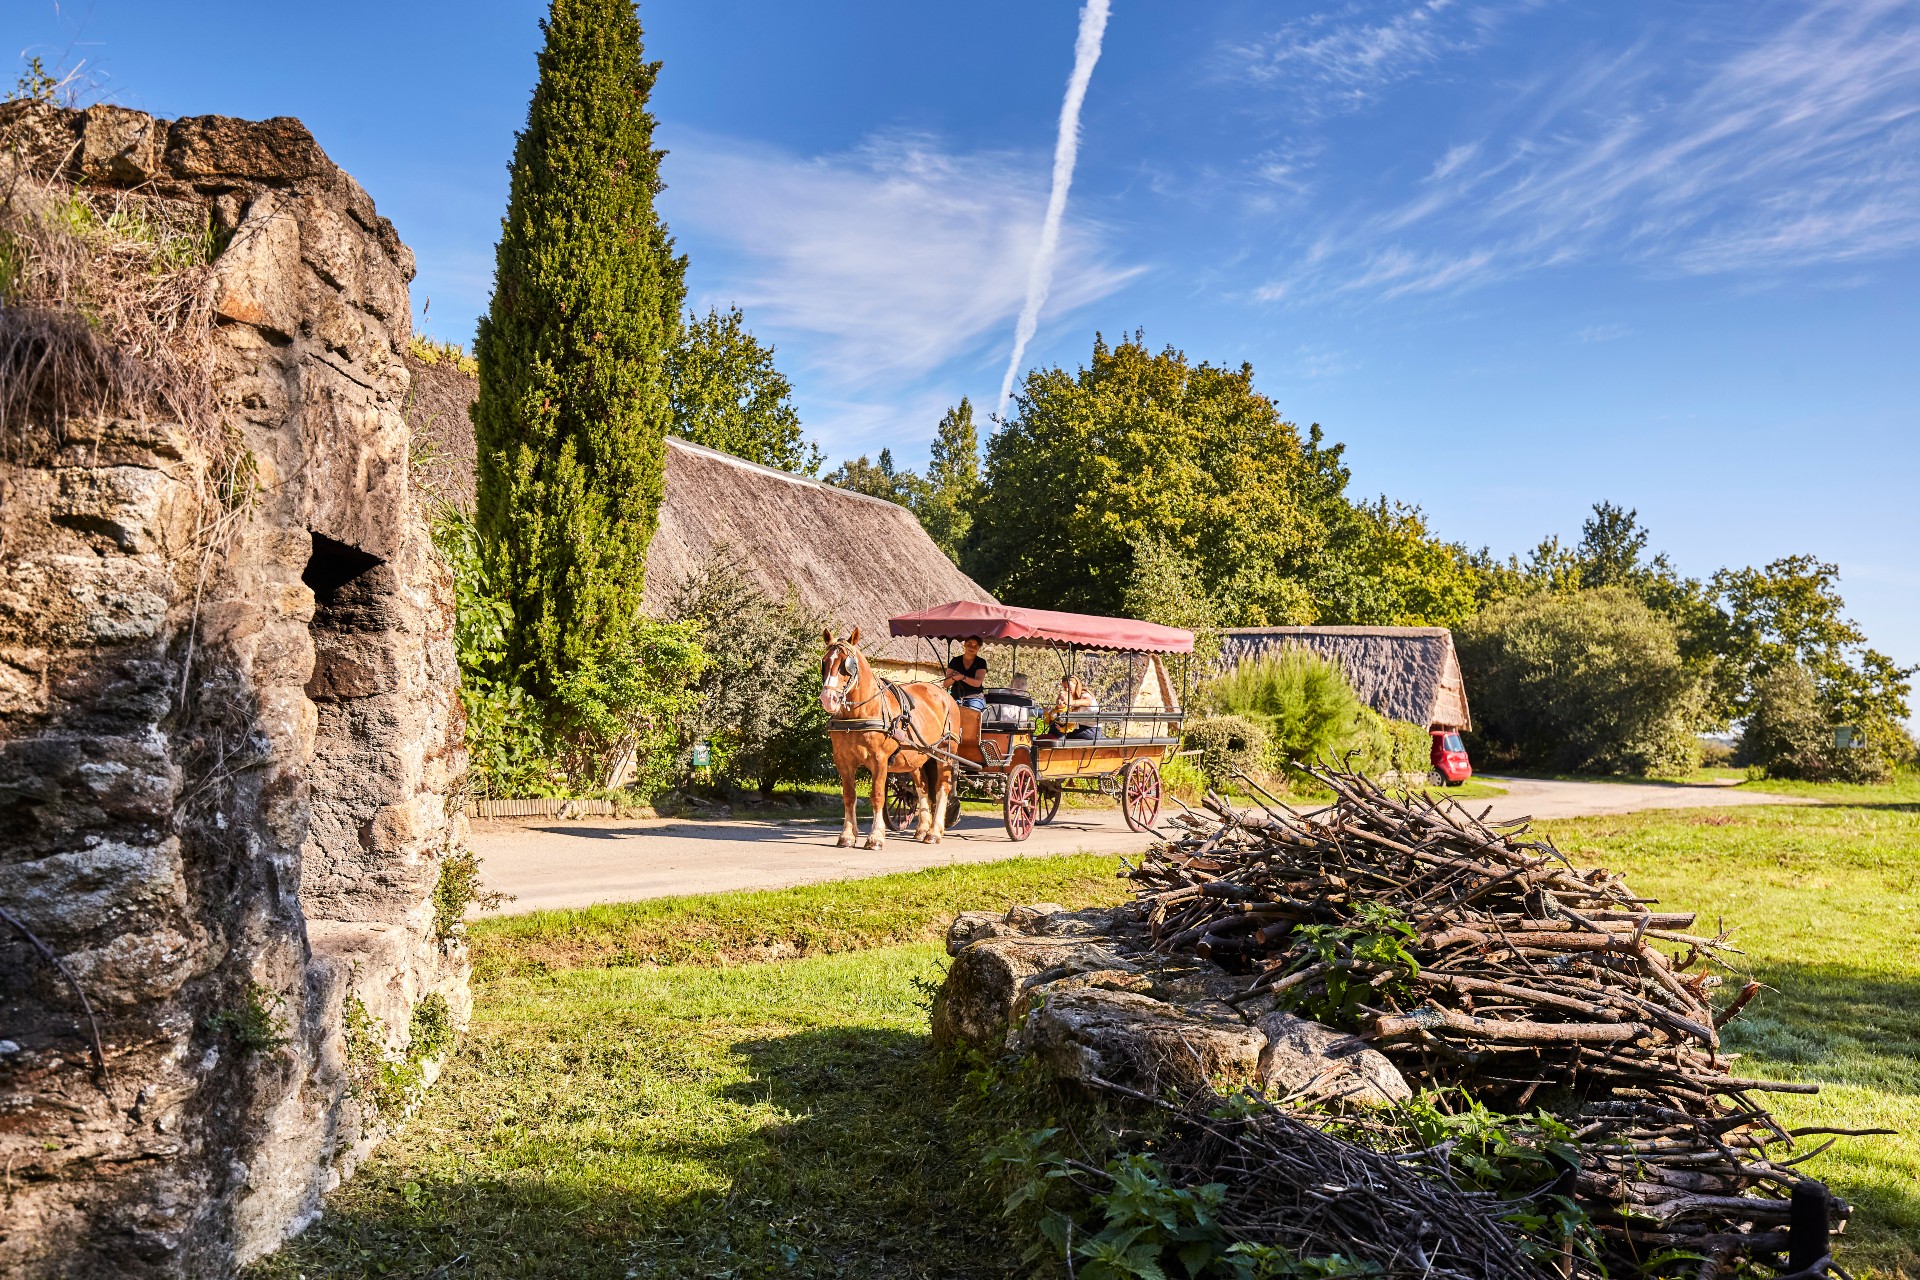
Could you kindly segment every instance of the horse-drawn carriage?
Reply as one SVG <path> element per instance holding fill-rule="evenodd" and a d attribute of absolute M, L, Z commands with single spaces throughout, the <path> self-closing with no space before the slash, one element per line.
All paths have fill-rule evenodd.
<path fill-rule="evenodd" d="M 897 685 L 873 677 L 873 692 L 856 691 L 857 672 L 848 672 L 841 708 L 879 710 L 872 719 L 835 718 L 830 727 L 848 735 L 884 729 L 891 744 L 861 755 L 835 741 L 848 814 L 843 842 L 851 843 L 853 770 L 863 765 L 875 773 L 878 820 L 897 833 L 917 827 L 919 839 L 935 839 L 958 814 L 961 795 L 997 800 L 1009 838 L 1025 841 L 1036 826 L 1054 820 L 1066 791 L 1104 794 L 1117 799 L 1130 829 L 1150 830 L 1161 802 L 1160 764 L 1178 748 L 1182 711 L 1164 656 L 1193 653 L 1194 635 L 1186 630 L 1138 621 L 970 602 L 956 602 L 890 619 L 891 635 L 952 643 L 976 638 L 1000 651 L 1010 679 L 986 690 L 984 710 L 956 705 L 935 685 Z M 1056 674 L 1090 677 L 1091 704 L 1065 709 L 1021 688 L 1022 680 Z M 823 671 L 832 685 L 836 647 L 852 647 L 830 639 Z"/>

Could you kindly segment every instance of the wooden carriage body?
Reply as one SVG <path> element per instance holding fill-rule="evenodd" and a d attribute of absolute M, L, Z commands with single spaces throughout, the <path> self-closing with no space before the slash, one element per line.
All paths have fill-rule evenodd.
<path fill-rule="evenodd" d="M 1062 658 L 1069 671 L 1087 651 L 1125 659 L 1127 675 L 1112 683 L 1100 709 L 1061 715 L 1032 700 L 1022 702 L 1004 690 L 991 691 L 986 711 L 960 707 L 959 741 L 948 757 L 959 792 L 999 800 L 1009 837 L 1024 841 L 1035 825 L 1052 821 L 1066 791 L 1100 792 L 1117 798 L 1130 828 L 1149 831 L 1160 807 L 1159 767 L 1179 747 L 1182 710 L 1162 655 L 1192 653 L 1192 632 L 1129 620 L 962 601 L 891 619 L 892 634 L 953 642 L 973 638 L 1010 649 L 1017 670 L 1020 649 L 1046 651 Z M 909 823 L 911 801 L 903 792 L 889 819 Z"/>

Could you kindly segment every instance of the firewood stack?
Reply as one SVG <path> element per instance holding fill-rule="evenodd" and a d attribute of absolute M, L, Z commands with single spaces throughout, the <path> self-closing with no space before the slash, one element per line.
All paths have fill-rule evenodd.
<path fill-rule="evenodd" d="M 1611 871 L 1577 869 L 1545 839 L 1529 838 L 1526 820 L 1491 825 L 1454 802 L 1384 792 L 1363 776 L 1328 767 L 1305 771 L 1337 797 L 1330 807 L 1302 814 L 1278 804 L 1239 809 L 1217 796 L 1171 820 L 1179 836 L 1156 846 L 1131 874 L 1159 950 L 1194 953 L 1250 978 L 1239 1004 L 1266 994 L 1297 1010 L 1361 1034 L 1417 1087 L 1456 1087 L 1498 1111 L 1546 1106 L 1571 1124 L 1581 1163 L 1564 1181 L 1622 1263 L 1680 1248 L 1708 1259 L 1700 1274 L 1715 1275 L 1748 1258 L 1794 1273 L 1825 1274 L 1825 1231 L 1842 1224 L 1850 1208 L 1792 1169 L 1815 1153 L 1795 1140 L 1842 1130 L 1784 1129 L 1755 1098 L 1766 1092 L 1814 1093 L 1818 1086 L 1745 1079 L 1721 1048 L 1719 1031 L 1759 990 L 1747 982 L 1715 1011 L 1729 938 L 1696 931 L 1694 914 L 1657 911 Z"/>

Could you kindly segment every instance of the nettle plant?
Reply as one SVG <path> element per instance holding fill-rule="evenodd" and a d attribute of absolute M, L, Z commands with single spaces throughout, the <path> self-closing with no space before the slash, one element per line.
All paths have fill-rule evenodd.
<path fill-rule="evenodd" d="M 1317 984 L 1304 984 L 1294 989 L 1295 1007 L 1322 1022 L 1338 1026 L 1354 1026 L 1368 997 L 1381 990 L 1410 994 L 1410 983 L 1420 970 L 1410 947 L 1417 937 L 1415 929 L 1380 902 L 1363 902 L 1356 907 L 1353 925 L 1304 925 L 1295 935 L 1315 963 L 1328 966 L 1323 980 Z"/>

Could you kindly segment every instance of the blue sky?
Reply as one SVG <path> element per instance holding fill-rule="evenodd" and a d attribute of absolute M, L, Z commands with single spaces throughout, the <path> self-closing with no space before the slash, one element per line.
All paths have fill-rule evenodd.
<path fill-rule="evenodd" d="M 1053 290 L 1027 364 L 1081 362 L 1096 331 L 1132 331 L 1214 362 L 1249 361 L 1285 413 L 1347 442 L 1357 490 L 1419 503 L 1445 538 L 1522 554 L 1545 533 L 1571 537 L 1595 500 L 1632 505 L 1686 573 L 1806 551 L 1839 563 L 1849 606 L 1880 648 L 1920 663 L 1920 19 L 1917 1 L 1424 0 L 1184 5 L 1116 0 L 1092 82 Z M 653 103 L 669 155 L 663 208 L 690 260 L 694 302 L 742 305 L 754 330 L 777 345 L 807 427 L 835 458 L 888 445 L 905 461 L 920 461 L 939 413 L 963 393 L 989 404 L 998 390 L 1039 229 L 1078 7 L 1062 1 L 952 5 L 657 0 L 641 7 L 649 54 L 665 62 Z M 510 149 L 532 85 L 541 3 L 263 5 L 248 8 L 158 0 L 9 0 L 7 30 L 20 50 L 87 64 L 98 94 L 161 114 L 299 115 L 417 251 L 416 313 L 425 332 L 464 342 L 486 303 Z"/>

